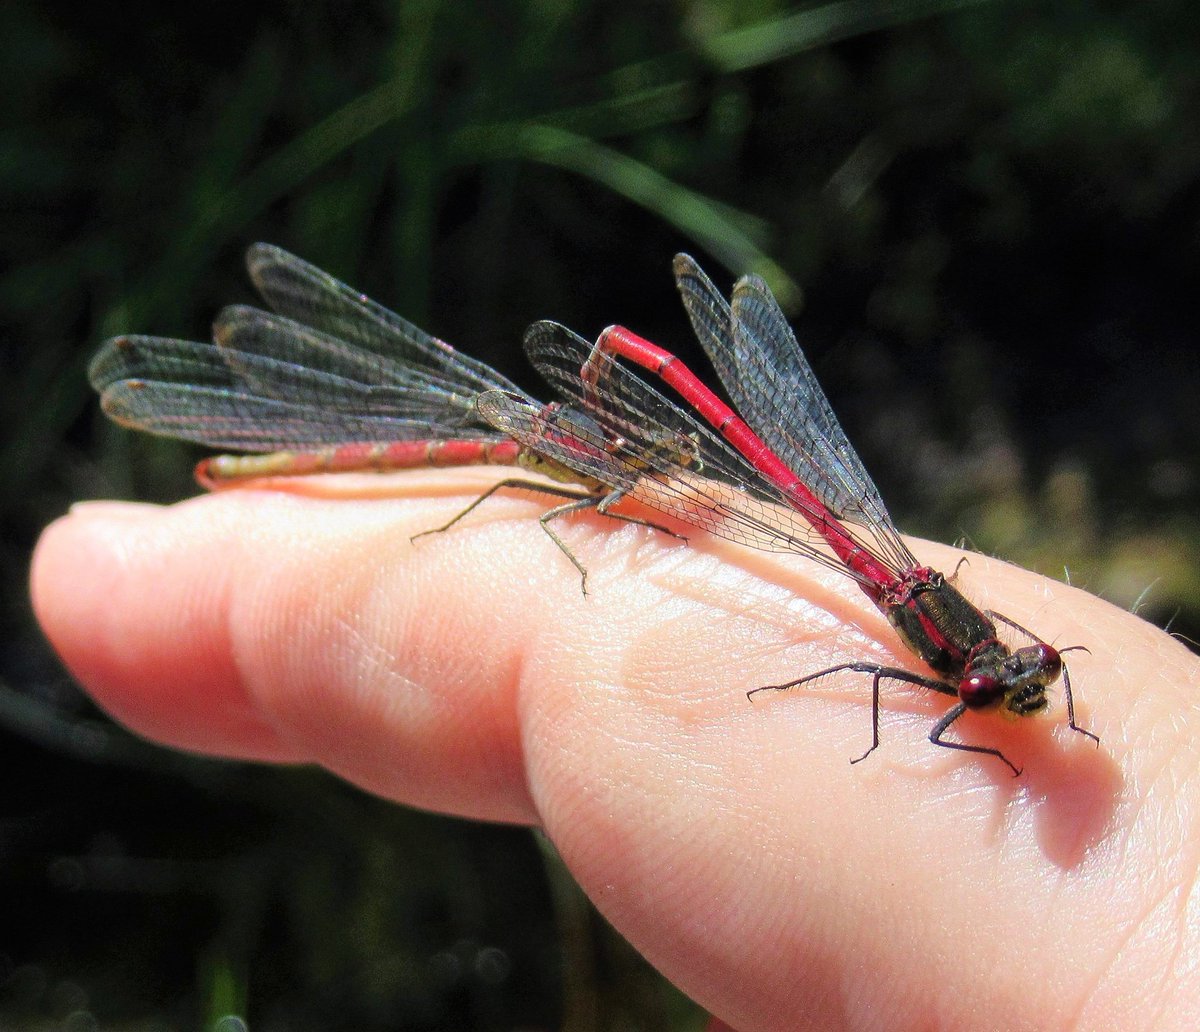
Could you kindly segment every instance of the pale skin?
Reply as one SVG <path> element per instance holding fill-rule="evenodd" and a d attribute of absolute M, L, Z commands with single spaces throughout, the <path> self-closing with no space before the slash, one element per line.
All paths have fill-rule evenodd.
<path fill-rule="evenodd" d="M 880 748 L 860 765 L 847 762 L 870 745 L 870 678 L 844 672 L 794 692 L 746 697 L 745 690 L 857 658 L 922 669 L 853 584 L 806 560 L 753 553 L 694 532 L 688 545 L 653 530 L 582 515 L 557 527 L 589 572 L 589 597 L 581 596 L 578 575 L 536 526 L 536 498 L 497 495 L 451 531 L 409 543 L 410 536 L 452 517 L 496 472 L 441 470 L 385 478 L 399 497 L 345 501 L 311 485 L 292 492 L 234 489 L 167 507 L 86 504 L 47 528 L 33 561 L 32 592 L 38 619 L 73 673 L 106 711 L 137 732 L 176 749 L 269 762 L 316 764 L 403 805 L 544 828 L 584 890 L 622 934 L 684 991 L 733 1029 L 1194 1029 L 1200 1009 L 1200 781 L 1200 661 L 1162 631 L 1086 593 L 974 554 L 957 582 L 976 603 L 1003 612 L 1058 646 L 1086 644 L 1092 653 L 1068 653 L 1079 723 L 1100 735 L 1101 746 L 1067 729 L 1060 682 L 1049 714 L 1015 723 L 991 714 L 965 716 L 949 735 L 1001 748 L 1024 773 L 1017 779 L 996 759 L 940 750 L 924 737 L 953 700 L 900 685 L 885 687 Z M 918 559 L 950 572 L 963 552 L 915 541 Z"/>

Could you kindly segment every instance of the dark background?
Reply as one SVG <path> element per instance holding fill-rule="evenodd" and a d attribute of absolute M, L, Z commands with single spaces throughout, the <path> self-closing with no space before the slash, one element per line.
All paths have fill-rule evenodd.
<path fill-rule="evenodd" d="M 190 494 L 194 450 L 108 426 L 87 387 L 83 368 L 101 338 L 122 330 L 201 338 L 221 304 L 250 298 L 240 254 L 255 239 L 282 244 L 538 391 L 518 352 L 524 325 L 551 316 L 589 335 L 618 319 L 696 360 L 668 271 L 675 250 L 693 252 L 723 287 L 744 270 L 764 273 L 785 301 L 834 405 L 905 531 L 971 545 L 1072 582 L 1200 638 L 1197 548 L 1197 235 L 1200 212 L 1200 22 L 1191 3 L 836 3 L 803 7 L 719 0 L 620 5 L 601 2 L 206 4 L 0 4 L 0 500 L 3 635 L 0 674 L 0 1028 L 237 1029 L 236 1013 L 260 1029 L 696 1029 L 700 1016 L 605 927 L 536 836 L 406 811 L 360 794 L 315 771 L 256 769 L 174 755 L 133 739 L 99 715 L 66 677 L 34 627 L 26 595 L 28 556 L 39 529 L 78 498 L 117 497 L 170 501 Z"/>

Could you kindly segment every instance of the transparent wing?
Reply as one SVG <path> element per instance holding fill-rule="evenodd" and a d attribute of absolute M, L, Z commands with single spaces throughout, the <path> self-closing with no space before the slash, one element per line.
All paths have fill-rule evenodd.
<path fill-rule="evenodd" d="M 831 554 L 829 547 L 784 495 L 728 444 L 619 362 L 606 371 L 597 401 L 593 387 L 585 388 L 578 373 L 591 350 L 591 344 L 559 324 L 541 321 L 528 330 L 524 344 L 530 359 L 568 405 L 539 407 L 502 392 L 488 392 L 479 399 L 479 412 L 489 423 L 538 452 L 630 494 L 644 504 L 722 538 L 767 551 L 799 553 L 857 579 L 862 579 Z"/>
<path fill-rule="evenodd" d="M 519 388 L 484 363 L 464 355 L 316 267 L 274 245 L 259 243 L 248 249 L 246 260 L 251 279 L 268 305 L 278 313 L 341 340 L 363 352 L 434 370 L 475 393 L 493 388 L 523 395 Z"/>
<path fill-rule="evenodd" d="M 432 439 L 462 436 L 465 428 L 481 427 L 471 398 L 428 391 L 425 387 L 368 385 L 301 364 L 216 345 L 165 338 L 126 336 L 106 341 L 88 372 L 106 414 L 122 425 L 215 447 L 251 451 L 275 451 L 345 442 Z M 469 429 L 471 437 L 490 437 L 488 430 Z"/>
<path fill-rule="evenodd" d="M 499 439 L 479 418 L 474 403 L 481 390 L 519 390 L 486 364 L 467 357 L 312 266 L 273 246 L 258 244 L 248 251 L 248 266 L 263 295 L 282 315 L 243 305 L 224 308 L 214 323 L 212 344 L 144 336 L 122 336 L 105 342 L 88 370 L 107 414 L 124 425 L 222 448 L 256 451 L 284 450 L 337 443 L 450 438 L 467 434 L 479 440 Z"/>
<path fill-rule="evenodd" d="M 880 554 L 900 569 L 915 564 L 860 458 L 844 434 L 783 313 L 766 284 L 756 276 L 743 277 L 735 286 L 730 306 L 692 258 L 681 254 L 674 261 L 675 279 L 693 328 L 740 415 L 826 506 L 841 519 L 870 530 Z"/>

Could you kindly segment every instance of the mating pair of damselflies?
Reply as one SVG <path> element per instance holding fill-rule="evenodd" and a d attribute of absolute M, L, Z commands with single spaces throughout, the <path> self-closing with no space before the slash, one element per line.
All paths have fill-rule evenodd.
<path fill-rule="evenodd" d="M 1012 716 L 1029 716 L 1047 707 L 1047 688 L 1062 677 L 1070 728 L 1099 741 L 1076 723 L 1070 680 L 1060 651 L 1002 615 L 977 609 L 940 573 L 918 563 L 902 539 L 856 453 L 844 434 L 767 284 L 752 275 L 738 281 L 728 302 L 688 255 L 674 260 L 675 279 L 694 330 L 738 411 L 725 404 L 673 355 L 620 326 L 609 327 L 593 345 L 556 322 L 536 322 L 524 337 L 527 355 L 560 396 L 543 405 L 491 368 L 462 354 L 300 259 L 274 246 L 256 245 L 247 254 L 251 277 L 271 311 L 235 305 L 218 314 L 211 343 L 125 335 L 107 341 L 89 369 L 107 414 L 126 426 L 254 455 L 220 455 L 200 462 L 196 477 L 209 488 L 271 476 L 481 464 L 516 465 L 548 479 L 501 479 L 453 522 L 499 488 L 525 487 L 565 499 L 541 517 L 541 525 L 586 581 L 586 570 L 550 525 L 557 518 L 581 508 L 675 532 L 612 508 L 624 497 L 711 534 L 759 549 L 803 555 L 852 577 L 936 677 L 871 662 L 846 663 L 751 692 L 792 688 L 842 670 L 872 674 L 872 745 L 855 763 L 878 747 L 880 684 L 887 679 L 921 686 L 957 698 L 928 736 L 938 746 L 995 757 L 1020 773 L 999 749 L 945 739 L 946 730 L 968 710 L 998 710 Z M 691 412 L 653 388 L 631 366 L 653 373 L 675 391 Z M 1031 642 L 1013 649 L 998 636 L 997 622 Z"/>

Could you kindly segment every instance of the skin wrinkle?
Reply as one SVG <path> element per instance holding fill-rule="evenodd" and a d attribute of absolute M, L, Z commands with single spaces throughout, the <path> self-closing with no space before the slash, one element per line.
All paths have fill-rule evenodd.
<path fill-rule="evenodd" d="M 1095 967 L 1090 985 L 1084 984 L 1074 990 L 1074 999 L 1063 1019 L 1063 1028 L 1078 1028 L 1082 1015 L 1087 1008 L 1090 1000 L 1101 982 L 1105 965 L 1098 961 Z M 1064 875 L 1052 891 L 1052 900 L 1065 900 L 1068 894 L 1069 883 Z M 1041 927 L 1053 933 L 1056 929 L 1047 917 L 1043 917 L 1040 923 Z"/>
<path fill-rule="evenodd" d="M 1196 890 L 1195 871 L 1193 865 L 1191 885 L 1190 890 L 1180 885 L 1179 892 L 1181 899 L 1177 908 L 1178 918 L 1174 925 L 1176 930 L 1172 938 L 1172 947 L 1168 956 L 1171 963 L 1163 965 L 1162 981 L 1164 985 L 1168 982 L 1169 976 L 1178 977 L 1179 959 L 1183 957 L 1184 943 L 1182 929 L 1187 927 L 1186 916 L 1189 909 L 1189 903 L 1195 896 Z"/>
<path fill-rule="evenodd" d="M 1186 963 L 1174 965 L 1174 970 L 1181 980 L 1185 977 L 1189 980 L 1194 979 L 1200 971 L 1200 958 L 1194 956 L 1189 958 L 1185 953 L 1186 946 L 1184 930 L 1195 927 L 1200 919 L 1200 888 L 1194 880 L 1188 888 L 1187 905 L 1180 910 L 1184 917 L 1177 933 L 1177 944 L 1173 956 L 1177 958 L 1182 957 Z M 1192 915 L 1192 920 L 1186 920 L 1188 914 Z"/>
<path fill-rule="evenodd" d="M 737 657 L 730 657 L 731 663 L 743 664 L 750 659 L 763 658 L 777 659 L 792 647 L 804 647 L 821 638 L 839 638 L 860 631 L 860 627 L 834 615 L 831 607 L 796 594 L 781 587 L 763 594 L 761 581 L 752 588 L 739 589 L 733 585 L 717 583 L 707 587 L 703 577 L 691 578 L 676 577 L 667 585 L 674 594 L 681 594 L 721 614 L 707 617 L 713 633 L 725 634 L 740 641 Z M 878 640 L 872 633 L 862 631 L 861 635 L 864 651 Z M 747 645 L 741 627 L 753 629 L 752 643 Z M 881 635 L 891 635 L 881 620 L 878 625 Z M 769 637 L 762 632 L 764 624 L 771 630 Z M 863 624 L 871 624 L 870 614 Z"/>
<path fill-rule="evenodd" d="M 289 741 L 304 741 L 302 734 L 298 737 L 293 715 L 274 706 L 276 700 L 289 698 L 289 683 L 320 683 L 327 663 L 341 652 L 341 635 L 330 635 L 330 628 L 343 630 L 351 625 L 343 609 L 330 607 L 330 599 L 346 597 L 353 591 L 354 573 L 330 568 L 316 548 L 306 548 L 293 541 L 288 550 L 287 565 L 276 572 L 269 568 L 245 581 L 230 607 L 230 629 L 233 655 L 243 678 L 263 712 Z M 306 650 L 302 646 L 322 641 L 319 651 L 321 665 L 314 680 L 311 669 L 292 670 L 291 659 Z M 293 642 L 295 647 L 263 653 L 263 627 L 266 639 Z M 268 543 L 252 540 L 245 544 L 253 544 L 252 555 L 245 555 L 237 564 L 254 563 Z M 306 604 L 315 583 L 322 584 L 315 605 Z M 312 572 L 298 579 L 291 572 L 296 569 Z M 281 605 L 276 597 L 281 587 L 287 593 Z M 305 502 L 288 498 L 288 502 L 302 508 Z"/>
<path fill-rule="evenodd" d="M 772 668 L 783 672 L 773 675 L 777 681 L 786 680 L 799 665 L 787 659 L 789 653 L 823 639 L 836 638 L 843 641 L 850 631 L 859 632 L 860 624 L 857 620 L 850 629 L 847 620 L 833 616 L 833 606 L 851 611 L 857 601 L 858 592 L 846 582 L 817 566 L 817 574 L 833 578 L 834 583 L 826 597 L 815 602 L 788 589 L 781 577 L 769 582 L 778 588 L 762 595 L 763 581 L 756 579 L 753 589 L 732 590 L 728 584 L 710 585 L 706 591 L 694 590 L 704 584 L 703 577 L 676 577 L 669 583 L 675 592 L 689 588 L 689 596 L 710 608 L 719 607 L 726 616 L 720 628 L 733 638 L 736 627 L 729 622 L 731 617 L 747 619 L 755 632 L 753 645 L 748 648 L 742 643 L 728 661 L 730 669 L 741 671 L 750 660 L 761 658 L 771 659 Z M 894 638 L 894 634 L 876 610 L 859 610 L 861 625 L 871 630 L 862 634 L 863 649 L 852 651 L 855 659 L 872 658 L 887 663 L 905 665 L 906 657 L 887 650 L 887 638 Z M 844 698 L 846 694 L 841 688 L 823 689 L 815 683 L 796 690 L 796 694 Z M 731 689 L 746 692 L 766 682 L 751 683 L 741 674 L 731 673 L 725 681 Z M 779 634 L 764 642 L 760 627 L 766 618 Z M 722 563 L 716 568 L 733 571 L 739 568 Z M 901 709 L 903 704 L 884 703 L 887 709 Z M 658 664 L 652 659 L 642 669 L 652 669 Z M 912 706 L 912 712 L 924 712 L 920 703 Z M 769 705 L 770 697 L 751 701 Z M 930 693 L 908 692 L 915 697 Z M 718 540 L 718 548 L 729 547 Z M 730 598 L 739 603 L 731 606 Z"/>
<path fill-rule="evenodd" d="M 1160 885 L 1158 891 L 1140 905 L 1137 912 L 1120 921 L 1113 922 L 1113 927 L 1119 930 L 1118 936 L 1107 952 L 1107 960 L 1096 967 L 1093 984 L 1097 988 L 1104 984 L 1106 976 L 1120 976 L 1124 967 L 1122 958 L 1129 948 L 1148 934 L 1153 936 L 1154 915 L 1164 908 L 1168 902 L 1189 885 L 1194 893 L 1196 882 L 1195 848 L 1187 850 L 1184 842 L 1159 843 L 1144 851 L 1145 855 L 1166 859 L 1169 863 L 1190 852 L 1193 857 L 1186 872 L 1177 872 L 1168 877 L 1161 874 L 1157 865 L 1147 872 L 1146 882 Z M 1140 799 L 1149 797 L 1152 786 L 1159 783 L 1172 768 L 1172 764 L 1165 760 L 1135 795 Z M 1138 819 L 1145 805 L 1139 803 L 1127 817 L 1125 822 L 1132 830 L 1158 827 L 1162 822 Z M 1123 838 L 1120 867 L 1129 848 L 1137 846 L 1130 835 Z M 1180 948 L 1178 944 L 1185 924 L 1179 923 L 1172 954 L 1177 955 Z M 1166 793 L 1168 798 L 1183 798 L 1172 788 L 1158 790 Z M 1165 983 L 1169 976 L 1165 967 L 1157 969 L 1158 977 Z M 1181 831 L 1192 823 L 1182 819 L 1175 824 Z M 1086 1013 L 1086 997 L 1080 1007 L 1079 1017 Z M 1149 1021 L 1143 1027 L 1155 1027 Z"/>
<path fill-rule="evenodd" d="M 109 606 L 100 611 L 110 630 L 98 633 L 99 642 L 116 644 L 113 664 L 121 666 L 136 663 L 144 647 L 142 629 L 118 618 L 128 605 L 123 596 L 127 592 L 138 594 L 145 589 L 130 577 L 145 567 L 155 568 L 174 548 L 169 528 L 159 526 L 153 521 L 160 510 L 150 506 L 127 510 L 118 515 L 119 523 L 104 538 L 114 546 L 110 555 L 116 557 L 118 570 L 107 573 L 107 583 L 118 586 Z M 231 619 L 222 625 L 216 638 L 204 642 L 205 652 L 228 657 L 228 665 L 211 672 L 221 683 L 220 693 L 225 720 L 239 721 L 249 730 L 264 723 L 263 714 L 246 690 L 246 677 L 239 662 L 234 629 L 236 621 Z M 169 636 L 179 643 L 181 662 L 201 646 L 190 642 L 186 630 L 207 607 L 233 613 L 233 578 L 227 574 L 227 567 L 219 567 L 187 582 L 192 587 L 183 598 L 183 609 L 171 614 L 175 629 Z M 169 677 L 159 695 L 164 705 L 161 714 L 153 714 L 147 732 L 154 735 L 160 719 L 175 724 L 178 716 L 169 709 L 180 693 Z M 245 540 L 231 534 L 227 550 L 237 565 L 245 551 Z M 298 758 L 289 749 L 265 749 L 260 758 L 282 760 Z M 136 534 L 124 533 L 140 529 L 148 517 L 152 531 L 135 547 Z M 218 530 L 227 525 L 218 514 Z"/>
<path fill-rule="evenodd" d="M 488 615 L 452 609 L 439 616 L 438 606 L 432 610 L 421 601 L 438 588 L 440 578 L 431 578 L 424 572 L 436 558 L 435 554 L 419 554 L 416 579 L 405 596 L 414 599 L 407 611 L 407 623 L 416 629 L 416 640 L 431 644 L 415 645 L 407 650 L 421 663 L 434 657 L 439 638 L 465 636 L 480 643 L 480 648 L 463 657 L 466 663 L 441 671 L 442 689 L 439 702 L 445 714 L 467 731 L 458 735 L 459 746 L 485 754 L 495 740 L 512 742 L 514 749 L 503 768 L 492 768 L 491 777 L 519 786 L 519 795 L 525 802 L 509 818 L 525 823 L 538 823 L 532 804 L 519 721 L 519 696 L 527 649 L 492 648 L 488 642 L 507 637 Z M 459 542 L 447 541 L 443 547 L 452 553 L 463 549 L 467 540 L 486 540 L 505 528 L 484 524 L 467 531 Z M 480 570 L 472 565 L 472 581 L 481 591 L 510 581 L 498 567 Z M 480 720 L 476 699 L 482 694 L 511 698 L 515 705 L 502 707 L 488 720 Z M 379 604 L 388 609 L 397 593 L 389 588 L 378 592 Z M 537 528 L 532 527 L 538 541 L 545 537 Z M 566 576 L 570 581 L 571 572 L 568 565 Z M 464 629 L 463 619 L 472 630 Z"/>
<path fill-rule="evenodd" d="M 1185 947 L 1183 929 L 1188 927 L 1187 914 L 1200 908 L 1200 843 L 1185 840 L 1180 843 L 1176 854 L 1179 858 L 1180 870 L 1176 879 L 1179 888 L 1180 898 L 1177 909 L 1173 947 L 1171 951 L 1172 968 L 1176 967 Z M 1188 819 L 1186 800 L 1190 798 L 1185 781 L 1195 778 L 1196 764 L 1190 763 L 1186 765 L 1187 777 L 1182 779 L 1174 778 L 1173 797 L 1177 801 L 1179 828 L 1194 828 L 1197 821 Z M 1196 751 L 1190 742 L 1180 748 L 1192 753 Z M 1174 773 L 1181 769 L 1178 764 L 1172 764 L 1170 768 Z M 1192 966 L 1193 970 L 1200 962 L 1193 959 Z"/>
<path fill-rule="evenodd" d="M 674 714 L 687 714 L 687 708 L 701 698 L 721 698 L 728 690 L 742 697 L 746 691 L 744 674 L 720 675 L 709 665 L 702 671 L 695 670 L 689 649 L 680 650 L 678 656 L 672 649 L 674 635 L 668 625 L 648 637 L 644 634 L 627 653 L 626 667 L 630 674 L 641 679 L 641 690 L 651 692 L 656 698 L 655 705 L 664 705 Z M 731 668 L 740 670 L 749 655 L 775 656 L 786 646 L 786 642 L 760 649 L 740 650 L 728 660 Z M 661 613 L 662 601 L 654 601 L 656 617 Z M 714 597 L 710 596 L 702 601 L 709 607 Z M 692 683 L 712 686 L 693 689 Z"/>
<path fill-rule="evenodd" d="M 697 577 L 693 582 L 706 601 L 730 615 L 737 613 L 751 615 L 758 621 L 767 616 L 774 618 L 782 631 L 794 628 L 796 614 L 787 611 L 797 606 L 803 615 L 813 612 L 824 612 L 842 629 L 851 626 L 861 630 L 870 639 L 877 638 L 871 628 L 879 628 L 881 634 L 892 635 L 885 618 L 872 607 L 862 607 L 860 594 L 850 581 L 825 568 L 797 557 L 783 557 L 766 553 L 750 553 L 751 562 L 741 562 L 746 549 L 739 550 L 725 542 L 716 542 L 719 548 L 712 550 L 723 568 L 737 574 L 743 597 L 750 598 L 760 594 L 759 608 L 734 609 L 728 605 L 727 596 L 738 597 L 736 592 L 706 590 L 706 583 Z M 762 594 L 764 587 L 776 589 L 769 594 Z M 753 582 L 746 586 L 747 574 Z"/>
<path fill-rule="evenodd" d="M 345 571 L 332 578 L 321 576 L 311 579 L 334 589 L 333 597 L 324 589 L 319 597 L 320 603 L 316 609 L 297 606 L 283 608 L 306 613 L 311 618 L 318 613 L 339 612 L 338 593 L 361 598 L 375 598 L 379 600 L 380 612 L 387 613 L 387 622 L 396 641 L 403 641 L 413 637 L 410 628 L 416 628 L 418 633 L 406 651 L 420 663 L 434 659 L 435 653 L 415 643 L 423 638 L 434 642 L 442 635 L 443 617 L 441 625 L 426 619 L 423 623 L 418 610 L 419 606 L 400 604 L 406 599 L 418 598 L 425 593 L 419 586 L 414 590 L 396 592 L 387 585 L 380 586 L 374 583 L 378 578 L 369 565 L 356 572 Z M 421 552 L 407 544 L 407 533 L 397 529 L 395 521 L 384 518 L 380 520 L 366 520 L 365 527 L 376 526 L 375 530 L 369 532 L 380 538 L 380 543 L 386 548 L 393 541 L 402 542 L 397 546 L 404 551 L 402 570 L 408 570 L 409 585 L 418 583 L 421 569 L 444 559 L 446 554 L 461 550 L 461 543 L 449 542 L 440 549 Z M 392 790 L 387 773 L 378 771 L 364 780 L 363 771 L 354 773 L 356 750 L 352 742 L 346 742 L 344 748 L 336 743 L 325 743 L 321 747 L 326 753 L 326 765 L 373 790 L 386 792 Z M 430 726 L 431 731 L 438 725 L 439 717 L 451 719 L 459 698 L 469 693 L 441 692 L 440 701 L 431 709 L 425 707 L 428 717 L 425 722 L 434 721 Z M 274 717 L 286 726 L 293 726 L 295 716 L 299 716 L 302 722 L 299 734 L 301 740 L 311 738 L 314 729 L 303 708 L 291 714 L 276 712 Z M 265 680 L 281 685 L 270 693 L 287 701 L 294 711 L 297 700 L 287 691 L 280 691 L 289 676 L 269 671 Z M 316 637 L 327 638 L 329 627 L 345 626 L 345 620 L 340 616 L 332 623 L 322 623 L 320 618 L 316 622 L 321 629 Z M 480 681 L 477 666 L 475 673 L 460 673 L 456 678 L 473 686 Z M 361 605 L 354 618 L 359 622 L 372 623 Z M 361 544 L 365 552 L 379 552 L 379 547 L 367 539 Z M 451 672 L 435 663 L 440 678 L 455 677 Z M 345 752 L 347 757 L 339 761 L 328 755 L 332 745 L 335 752 Z M 513 767 L 523 779 L 524 763 L 517 757 Z M 460 749 L 469 751 L 471 743 L 470 738 L 459 738 Z M 519 820 L 528 821 L 533 815 L 526 809 L 519 814 Z M 311 680 L 308 671 L 296 671 L 299 678 Z M 434 696 L 418 692 L 413 699 L 426 697 L 433 701 Z M 436 614 L 442 612 L 442 607 L 433 606 L 429 613 Z M 389 664 L 395 668 L 398 656 L 392 655 Z M 295 587 L 302 592 L 306 589 L 303 582 Z M 378 624 L 371 624 L 373 633 L 378 633 Z M 436 591 L 436 583 L 429 581 L 429 587 Z M 447 799 L 442 803 L 459 809 Z M 485 527 L 475 529 L 475 534 L 485 531 Z M 351 681 L 361 676 L 352 672 Z M 487 744 L 477 740 L 477 746 L 482 747 Z M 296 738 L 294 728 L 288 737 Z M 397 755 L 401 759 L 405 753 L 402 749 Z M 418 581 L 410 580 L 415 572 Z M 270 706 L 270 699 L 262 699 L 266 704 Z M 313 692 L 320 686 L 314 682 Z M 379 716 L 385 711 L 376 709 Z M 402 764 L 397 771 L 404 769 Z"/>
<path fill-rule="evenodd" d="M 1105 975 L 1111 973 L 1121 974 L 1123 966 L 1121 961 L 1129 946 L 1143 937 L 1143 933 L 1151 926 L 1153 914 L 1160 910 L 1173 891 L 1164 885 L 1163 893 L 1147 901 L 1142 913 L 1136 920 L 1125 923 L 1108 953 L 1108 962 L 1103 965 L 1097 965 L 1093 979 L 1093 992 L 1104 983 Z M 1157 976 L 1165 982 L 1168 974 L 1164 966 L 1157 969 Z M 1144 973 L 1139 979 L 1144 987 L 1146 977 Z M 1142 1027 L 1153 1028 L 1152 1024 L 1147 1024 Z"/>

